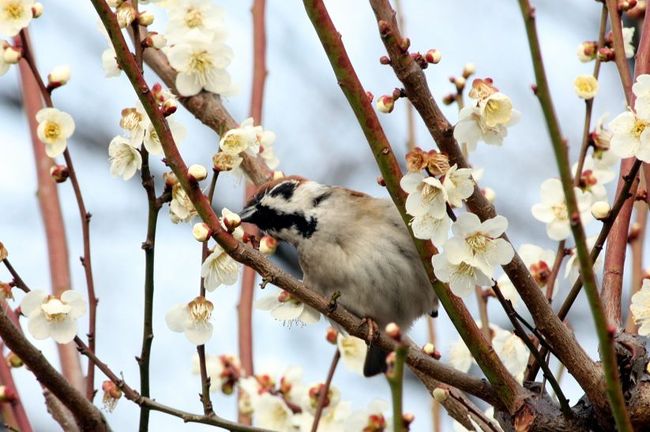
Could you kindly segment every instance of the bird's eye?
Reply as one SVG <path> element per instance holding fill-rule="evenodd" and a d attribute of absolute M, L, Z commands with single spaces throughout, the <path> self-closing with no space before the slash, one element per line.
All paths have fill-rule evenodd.
<path fill-rule="evenodd" d="M 282 196 L 285 200 L 289 201 L 292 197 L 295 191 L 298 186 L 298 182 L 285 182 L 278 185 L 272 189 L 268 194 L 272 197 Z"/>

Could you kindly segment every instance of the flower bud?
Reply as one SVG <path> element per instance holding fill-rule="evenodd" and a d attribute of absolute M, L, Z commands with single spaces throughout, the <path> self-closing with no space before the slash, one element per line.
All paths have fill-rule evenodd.
<path fill-rule="evenodd" d="M 167 40 L 163 35 L 156 32 L 149 32 L 145 40 L 146 46 L 157 49 L 161 49 L 167 45 Z"/>
<path fill-rule="evenodd" d="M 441 60 L 441 53 L 439 50 L 435 49 L 429 49 L 425 54 L 424 59 L 429 63 L 434 64 L 438 64 Z"/>
<path fill-rule="evenodd" d="M 603 62 L 614 61 L 615 57 L 615 52 L 613 48 L 605 47 L 603 47 L 598 50 L 597 55 L 600 61 Z"/>
<path fill-rule="evenodd" d="M 31 9 L 32 11 L 32 15 L 34 19 L 38 18 L 42 15 L 44 11 L 44 7 L 43 4 L 37 2 L 33 4 Z"/>
<path fill-rule="evenodd" d="M 187 173 L 191 180 L 200 181 L 204 180 L 207 176 L 208 175 L 207 170 L 205 167 L 199 164 L 192 164 L 188 169 Z"/>
<path fill-rule="evenodd" d="M 468 63 L 464 66 L 462 74 L 463 78 L 467 79 L 468 78 L 472 75 L 476 73 L 476 66 L 472 63 Z"/>
<path fill-rule="evenodd" d="M 466 79 L 463 77 L 455 77 L 453 81 L 453 82 L 456 87 L 458 91 L 462 91 L 464 88 L 466 84 Z"/>
<path fill-rule="evenodd" d="M 12 64 L 16 64 L 19 62 L 22 57 L 22 51 L 19 49 L 12 46 L 9 46 L 4 49 L 3 55 L 3 59 L 5 63 Z"/>
<path fill-rule="evenodd" d="M 588 74 L 586 75 L 579 75 L 574 81 L 574 89 L 577 95 L 581 98 L 586 100 L 593 99 L 596 95 L 598 91 L 599 86 L 598 81 L 593 75 Z"/>
<path fill-rule="evenodd" d="M 440 387 L 438 387 L 433 390 L 432 394 L 435 400 L 439 402 L 439 403 L 443 402 L 448 398 L 449 394 L 448 390 L 444 389 Z"/>
<path fill-rule="evenodd" d="M 203 223 L 197 223 L 193 226 L 192 233 L 195 239 L 200 242 L 204 242 L 208 240 L 211 236 L 211 231 L 207 224 Z"/>
<path fill-rule="evenodd" d="M 108 5 L 112 8 L 118 8 L 123 2 L 124 4 L 124 0 L 107 0 Z"/>
<path fill-rule="evenodd" d="M 444 105 L 450 105 L 454 103 L 456 99 L 456 98 L 454 94 L 448 94 L 444 96 L 442 100 Z"/>
<path fill-rule="evenodd" d="M 600 220 L 606 219 L 610 212 L 611 208 L 607 201 L 597 201 L 592 204 L 591 209 L 591 213 L 595 219 Z"/>
<path fill-rule="evenodd" d="M 260 241 L 259 250 L 262 254 L 269 255 L 274 254 L 277 249 L 278 243 L 276 239 L 270 236 L 264 235 Z"/>
<path fill-rule="evenodd" d="M 13 352 L 10 351 L 6 358 L 6 362 L 9 368 L 19 368 L 23 366 L 24 364 L 21 358 Z"/>
<path fill-rule="evenodd" d="M 59 65 L 54 68 L 48 75 L 48 88 L 55 88 L 64 85 L 69 81 L 71 73 L 68 65 Z"/>
<path fill-rule="evenodd" d="M 142 11 L 144 12 L 139 13 L 137 18 L 138 24 L 145 27 L 151 25 L 154 21 L 154 15 L 151 13 L 147 11 Z"/>
<path fill-rule="evenodd" d="M 401 329 L 396 323 L 392 322 L 385 327 L 385 331 L 388 336 L 395 340 L 399 341 L 401 338 Z"/>
<path fill-rule="evenodd" d="M 326 340 L 330 343 L 334 345 L 337 343 L 338 332 L 332 327 L 328 327 L 326 333 Z"/>
<path fill-rule="evenodd" d="M 408 412 L 402 414 L 402 418 L 404 426 L 404 430 L 409 430 L 409 426 L 415 419 L 415 415 L 412 413 L 408 413 Z"/>
<path fill-rule="evenodd" d="M 435 346 L 432 343 L 428 343 L 424 345 L 423 349 L 422 349 L 425 354 L 430 355 L 434 354 L 435 350 Z"/>
<path fill-rule="evenodd" d="M 8 283 L 0 282 L 0 299 L 6 300 L 7 299 L 13 299 L 12 287 L 13 286 Z"/>
<path fill-rule="evenodd" d="M 130 2 L 124 2 L 117 7 L 116 15 L 118 23 L 120 28 L 126 28 L 130 26 L 132 22 L 136 19 L 136 13 L 137 13 L 135 9 Z"/>
<path fill-rule="evenodd" d="M 284 172 L 280 170 L 277 170 L 273 172 L 273 174 L 272 179 L 275 180 L 281 179 L 285 177 L 285 176 Z"/>
<path fill-rule="evenodd" d="M 650 361 L 646 366 L 646 371 L 649 375 L 650 373 Z"/>
<path fill-rule="evenodd" d="M 241 218 L 238 214 L 233 212 L 226 208 L 224 208 L 222 212 L 222 221 L 227 230 L 232 233 L 233 231 L 241 225 Z"/>
<path fill-rule="evenodd" d="M 173 172 L 165 172 L 163 175 L 163 179 L 165 183 L 165 186 L 171 188 L 177 184 L 178 180 L 176 176 Z"/>
<path fill-rule="evenodd" d="M 376 106 L 378 110 L 379 111 L 383 113 L 389 113 L 393 111 L 394 107 L 394 98 L 388 95 L 382 95 L 377 101 Z"/>
<path fill-rule="evenodd" d="M 637 3 L 637 0 L 619 0 L 617 5 L 619 10 L 619 11 L 624 12 L 636 7 Z"/>
<path fill-rule="evenodd" d="M 592 61 L 596 58 L 597 50 L 597 41 L 585 41 L 580 44 L 577 49 L 577 56 L 580 62 L 585 63 Z"/>
<path fill-rule="evenodd" d="M 0 261 L 1 261 L 5 260 L 8 256 L 8 252 L 2 242 L 0 242 Z"/>

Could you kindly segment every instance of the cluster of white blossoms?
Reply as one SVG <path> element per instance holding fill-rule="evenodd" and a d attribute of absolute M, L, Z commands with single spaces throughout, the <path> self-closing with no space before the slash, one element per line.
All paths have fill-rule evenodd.
<path fill-rule="evenodd" d="M 475 79 L 472 84 L 472 88 L 468 95 L 472 99 L 468 105 L 460 110 L 458 122 L 454 128 L 454 137 L 460 145 L 465 145 L 469 151 L 474 151 L 479 140 L 488 144 L 501 145 L 507 134 L 507 128 L 515 124 L 520 119 L 520 113 L 513 109 L 512 102 L 509 97 L 499 91 L 492 83 L 490 78 L 484 79 Z"/>
<path fill-rule="evenodd" d="M 279 165 L 279 161 L 275 155 L 273 147 L 276 137 L 275 133 L 271 131 L 265 130 L 259 125 L 255 127 L 253 118 L 247 118 L 236 128 L 228 130 L 221 138 L 219 144 L 220 151 L 215 157 L 215 166 L 219 166 L 220 170 L 232 171 L 240 175 L 239 168 L 242 160 L 241 154 L 246 153 L 253 156 L 260 155 L 270 169 L 274 169 Z"/>
<path fill-rule="evenodd" d="M 611 151 L 618 156 L 622 158 L 635 157 L 645 162 L 650 162 L 650 128 L 647 127 L 650 123 L 650 75 L 644 74 L 638 76 L 632 88 L 632 90 L 636 98 L 633 111 L 629 109 L 612 120 L 610 127 L 612 134 L 610 145 Z"/>
<path fill-rule="evenodd" d="M 172 331 L 184 333 L 188 340 L 195 345 L 204 345 L 212 335 L 213 327 L 210 321 L 214 305 L 204 297 L 198 296 L 189 302 L 175 305 L 166 315 L 166 324 Z M 219 245 L 215 243 L 201 267 L 201 275 L 206 291 L 211 292 L 223 285 L 232 285 L 237 282 L 241 264 L 236 261 Z M 239 216 L 226 208 L 224 208 L 220 220 L 222 227 L 230 232 L 237 240 L 243 240 L 244 233 Z M 209 232 L 203 223 L 198 223 L 193 229 L 195 236 L 203 242 L 209 240 Z M 178 186 L 178 191 L 183 191 L 178 184 L 173 187 Z"/>
<path fill-rule="evenodd" d="M 219 94 L 230 93 L 233 89 L 230 76 L 226 69 L 230 64 L 234 55 L 232 49 L 224 43 L 227 33 L 225 26 L 223 10 L 211 2 L 203 0 L 177 0 L 166 4 L 169 20 L 165 35 L 167 42 L 163 50 L 167 56 L 170 64 L 178 73 L 176 80 L 176 88 L 181 96 L 192 96 L 203 90 Z"/>
<path fill-rule="evenodd" d="M 546 290 L 554 263 L 555 259 L 555 252 L 532 244 L 523 244 L 518 250 L 518 254 L 528 269 L 532 277 L 543 292 Z M 512 302 L 513 306 L 516 306 L 520 298 L 518 293 L 507 275 L 503 274 L 497 281 L 498 286 L 504 297 Z"/>
<path fill-rule="evenodd" d="M 136 106 L 123 109 L 121 113 L 120 126 L 123 130 L 125 136 L 118 135 L 111 140 L 108 149 L 111 175 L 121 177 L 125 180 L 131 179 L 142 166 L 141 145 L 152 155 L 162 155 L 163 151 L 160 140 L 149 117 L 145 111 L 143 106 L 138 102 Z M 151 89 L 158 103 L 157 108 L 168 111 L 175 110 L 176 102 L 174 96 L 168 91 L 158 85 Z M 180 143 L 184 138 L 186 133 L 184 126 L 175 120 L 173 114 L 166 117 L 173 137 L 176 144 Z"/>
<path fill-rule="evenodd" d="M 87 311 L 86 303 L 78 292 L 71 290 L 64 291 L 60 296 L 54 296 L 38 290 L 27 292 L 21 303 L 21 310 L 28 320 L 27 330 L 33 337 L 40 340 L 50 337 L 57 342 L 63 344 L 71 342 L 77 333 L 77 320 Z"/>
<path fill-rule="evenodd" d="M 529 351 L 524 342 L 517 336 L 513 333 L 505 330 L 494 324 L 489 324 L 492 341 L 492 345 L 496 353 L 503 362 L 507 370 L 521 383 L 526 369 L 529 356 Z M 449 363 L 455 368 L 466 373 L 475 362 L 469 350 L 462 340 L 461 338 L 451 346 L 449 352 Z"/>

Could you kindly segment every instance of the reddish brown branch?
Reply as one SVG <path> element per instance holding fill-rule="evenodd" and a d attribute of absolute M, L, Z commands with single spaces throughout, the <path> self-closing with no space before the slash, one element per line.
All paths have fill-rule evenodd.
<path fill-rule="evenodd" d="M 31 432 L 32 428 L 24 408 L 18 389 L 15 385 L 13 378 L 12 372 L 7 362 L 4 358 L 0 358 L 0 381 L 5 388 L 15 395 L 8 403 L 17 427 L 22 432 Z M 0 349 L 0 355 L 2 352 Z"/>
<path fill-rule="evenodd" d="M 26 61 L 20 61 L 19 70 L 25 113 L 28 121 L 34 154 L 36 169 L 38 190 L 37 197 L 45 230 L 52 289 L 53 295 L 60 295 L 71 288 L 71 280 L 68 247 L 65 232 L 65 226 L 59 200 L 57 187 L 49 171 L 54 162 L 46 155 L 44 144 L 40 142 L 36 132 L 38 124 L 35 118 L 36 113 L 44 106 L 39 83 L 33 74 L 29 65 Z M 57 346 L 63 374 L 75 388 L 80 389 L 84 388 L 84 380 L 81 370 L 81 365 L 78 353 L 72 344 L 58 345 Z M 15 42 L 27 46 L 18 37 Z M 24 40 L 28 42 L 27 30 L 23 30 L 25 35 Z M 29 47 L 26 52 L 30 54 Z"/>

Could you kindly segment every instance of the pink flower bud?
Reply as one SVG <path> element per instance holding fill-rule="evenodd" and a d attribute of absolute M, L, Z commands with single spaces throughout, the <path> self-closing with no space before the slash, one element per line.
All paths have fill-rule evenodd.
<path fill-rule="evenodd" d="M 388 336 L 395 340 L 399 341 L 401 338 L 401 329 L 396 323 L 392 322 L 385 327 L 385 331 Z"/>
<path fill-rule="evenodd" d="M 211 231 L 208 225 L 204 223 L 198 223 L 193 226 L 192 233 L 195 239 L 200 242 L 204 242 L 208 240 L 211 236 Z"/>
<path fill-rule="evenodd" d="M 381 112 L 384 113 L 389 113 L 393 111 L 394 107 L 394 100 L 391 96 L 387 95 L 382 95 L 378 100 L 376 104 L 377 109 Z"/>
<path fill-rule="evenodd" d="M 278 243 L 276 239 L 270 236 L 264 235 L 260 241 L 259 251 L 263 254 L 270 255 L 274 254 L 277 248 Z"/>
<path fill-rule="evenodd" d="M 425 54 L 424 59 L 429 63 L 434 64 L 438 64 L 441 60 L 441 53 L 439 50 L 435 49 L 429 49 Z"/>
<path fill-rule="evenodd" d="M 192 164 L 188 169 L 187 173 L 191 180 L 200 181 L 204 180 L 207 176 L 208 175 L 207 170 L 205 167 L 199 164 Z"/>

